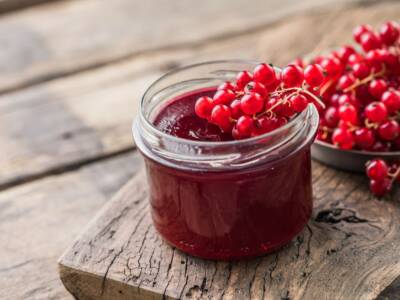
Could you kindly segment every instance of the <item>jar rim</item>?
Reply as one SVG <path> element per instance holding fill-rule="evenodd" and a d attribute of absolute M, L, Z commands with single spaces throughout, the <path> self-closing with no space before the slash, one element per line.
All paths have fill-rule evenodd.
<path fill-rule="evenodd" d="M 144 106 L 147 96 L 158 83 L 172 75 L 191 68 L 208 65 L 228 63 L 242 63 L 259 64 L 260 62 L 254 60 L 234 59 L 230 60 L 215 60 L 186 65 L 172 70 L 163 75 L 153 82 L 145 91 L 141 99 L 139 117 L 141 122 L 149 129 L 160 136 L 175 142 L 188 144 L 188 145 L 201 147 L 204 146 L 216 146 L 214 145 L 222 146 L 237 145 L 239 146 L 248 143 L 252 143 L 278 134 L 287 130 L 297 121 L 302 119 L 308 111 L 307 108 L 297 115 L 284 125 L 272 131 L 253 137 L 238 140 L 226 141 L 205 141 L 191 140 L 171 135 L 160 130 L 149 120 L 144 116 Z M 132 131 L 135 125 L 135 120 L 134 119 L 132 126 Z M 281 69 L 274 66 L 275 69 L 279 70 Z"/>

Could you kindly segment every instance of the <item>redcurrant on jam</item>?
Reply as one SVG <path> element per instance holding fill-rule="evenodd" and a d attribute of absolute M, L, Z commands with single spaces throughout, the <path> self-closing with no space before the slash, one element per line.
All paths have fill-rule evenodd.
<path fill-rule="evenodd" d="M 232 80 L 240 70 L 252 69 L 256 64 L 238 61 L 234 62 L 215 62 L 191 66 L 166 75 L 150 87 L 142 101 L 141 112 L 133 127 L 135 140 L 145 159 L 152 216 L 155 227 L 166 241 L 184 252 L 206 259 L 234 260 L 258 256 L 275 250 L 290 242 L 304 227 L 310 218 L 312 210 L 312 199 L 310 145 L 314 139 L 318 125 L 318 111 L 311 105 L 287 124 L 269 133 L 248 139 L 238 140 L 195 114 L 195 102 L 199 97 L 213 95 L 220 82 Z"/>

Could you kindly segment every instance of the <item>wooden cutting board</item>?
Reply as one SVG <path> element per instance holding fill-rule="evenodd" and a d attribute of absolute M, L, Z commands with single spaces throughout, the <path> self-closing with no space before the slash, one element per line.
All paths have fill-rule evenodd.
<path fill-rule="evenodd" d="M 78 299 L 175 299 L 179 298 L 204 299 L 373 299 L 400 274 L 400 193 L 392 195 L 390 200 L 378 201 L 368 192 L 367 181 L 363 176 L 337 171 L 313 162 L 314 210 L 313 217 L 301 234 L 279 252 L 251 260 L 234 263 L 207 261 L 188 256 L 166 244 L 154 230 L 149 212 L 145 174 L 141 173 L 131 180 L 106 206 L 73 245 L 59 260 L 60 276 L 66 288 Z"/>

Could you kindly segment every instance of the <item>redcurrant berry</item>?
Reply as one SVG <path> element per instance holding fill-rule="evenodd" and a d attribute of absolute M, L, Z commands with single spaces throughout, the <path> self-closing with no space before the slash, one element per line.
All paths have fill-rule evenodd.
<path fill-rule="evenodd" d="M 243 115 L 245 116 L 242 116 L 237 120 L 236 127 L 238 131 L 238 134 L 242 137 L 249 137 L 251 134 L 253 130 L 254 126 L 254 120 L 249 116 Z"/>
<path fill-rule="evenodd" d="M 361 149 L 366 150 L 370 149 L 373 145 L 375 142 L 375 137 L 373 131 L 367 128 L 358 128 L 354 133 L 355 142 Z"/>
<path fill-rule="evenodd" d="M 304 78 L 307 84 L 311 86 L 312 87 L 318 87 L 322 84 L 324 80 L 324 76 L 322 67 L 320 65 L 316 64 L 311 64 L 313 65 L 308 65 L 304 70 Z"/>
<path fill-rule="evenodd" d="M 231 128 L 232 123 L 231 122 L 231 112 L 228 106 L 220 104 L 221 105 L 217 105 L 212 109 L 211 116 L 211 122 L 212 122 L 217 125 L 224 131 L 229 131 Z"/>
<path fill-rule="evenodd" d="M 345 74 L 340 77 L 337 85 L 339 89 L 344 90 L 350 87 L 355 83 L 355 78 L 351 75 L 353 74 Z"/>
<path fill-rule="evenodd" d="M 325 110 L 324 117 L 325 121 L 327 126 L 331 128 L 335 128 L 338 124 L 339 120 L 339 113 L 337 108 L 332 106 L 330 106 Z"/>
<path fill-rule="evenodd" d="M 334 95 L 333 93 L 333 95 L 329 97 L 329 104 L 332 106 L 337 107 L 339 106 L 339 102 L 340 94 L 335 93 Z"/>
<path fill-rule="evenodd" d="M 343 46 L 337 51 L 337 55 L 338 57 L 342 62 L 343 63 L 347 63 L 350 56 L 351 55 L 357 52 L 355 50 L 352 46 Z"/>
<path fill-rule="evenodd" d="M 239 140 L 244 138 L 246 137 L 242 137 L 239 133 L 238 129 L 237 129 L 236 125 L 234 126 L 233 127 L 231 133 L 233 138 L 236 140 Z"/>
<path fill-rule="evenodd" d="M 244 91 L 247 93 L 253 92 L 258 94 L 263 97 L 267 96 L 268 92 L 264 85 L 262 83 L 255 81 L 250 81 L 246 86 Z"/>
<path fill-rule="evenodd" d="M 385 105 L 390 113 L 394 113 L 399 110 L 400 110 L 400 92 L 394 90 L 391 90 L 384 92 L 381 98 L 382 103 L 385 104 Z"/>
<path fill-rule="evenodd" d="M 307 107 L 308 103 L 308 99 L 304 96 L 301 94 L 295 94 L 290 97 L 289 100 L 294 111 L 297 112 L 301 112 Z"/>
<path fill-rule="evenodd" d="M 241 109 L 241 101 L 237 99 L 235 99 L 230 103 L 231 115 L 232 118 L 237 119 L 241 116 L 243 115 L 243 113 Z"/>
<path fill-rule="evenodd" d="M 210 117 L 211 113 L 212 110 L 214 106 L 213 101 L 210 97 L 199 97 L 195 104 L 195 111 L 196 115 L 202 118 L 208 119 Z"/>
<path fill-rule="evenodd" d="M 228 90 L 235 91 L 236 87 L 229 81 L 227 81 L 219 85 L 217 89 L 220 90 Z"/>
<path fill-rule="evenodd" d="M 266 64 L 263 63 L 256 66 L 254 70 L 253 76 L 255 81 L 260 83 L 264 85 L 269 85 L 276 81 L 276 76 L 274 68 L 270 65 Z"/>
<path fill-rule="evenodd" d="M 370 183 L 370 189 L 373 194 L 378 197 L 381 197 L 388 193 L 391 189 L 392 187 L 392 183 L 390 179 L 386 178 L 382 180 L 371 180 Z"/>
<path fill-rule="evenodd" d="M 375 159 L 367 163 L 367 166 L 366 170 L 367 176 L 371 179 L 378 180 L 382 180 L 388 176 L 388 170 L 389 170 L 388 166 L 384 160 L 380 159 Z"/>
<path fill-rule="evenodd" d="M 366 55 L 365 56 L 365 60 L 369 65 L 373 67 L 380 66 L 384 59 L 384 51 L 383 53 L 381 49 L 375 49 L 368 51 Z"/>
<path fill-rule="evenodd" d="M 329 58 L 325 59 L 321 62 L 321 67 L 326 71 L 327 77 L 331 78 L 335 78 L 336 77 L 340 74 L 342 70 L 342 66 L 340 60 L 334 57 Z"/>
<path fill-rule="evenodd" d="M 396 42 L 399 36 L 399 28 L 400 28 L 398 24 L 394 22 L 386 22 L 386 23 L 382 25 L 379 32 L 381 39 L 385 44 L 389 46 Z"/>
<path fill-rule="evenodd" d="M 259 94 L 251 92 L 252 93 L 245 94 L 241 99 L 241 110 L 246 114 L 251 115 L 255 114 L 259 112 L 263 109 L 264 105 L 264 101 L 262 97 Z"/>
<path fill-rule="evenodd" d="M 384 65 L 384 57 L 381 56 L 381 51 L 380 49 L 376 49 L 368 52 L 366 56 L 366 60 L 372 71 L 376 73 L 379 72 L 381 72 Z"/>
<path fill-rule="evenodd" d="M 378 129 L 379 136 L 384 140 L 388 141 L 392 141 L 396 139 L 399 135 L 400 126 L 399 125 L 397 121 L 393 120 L 389 120 L 381 124 L 380 125 Z"/>
<path fill-rule="evenodd" d="M 369 25 L 359 25 L 353 30 L 353 34 L 354 40 L 358 43 L 362 42 L 361 41 L 361 36 L 365 33 L 374 31 L 373 30 L 373 28 Z"/>
<path fill-rule="evenodd" d="M 261 133 L 265 133 L 270 132 L 278 128 L 280 124 L 278 119 L 276 118 L 274 118 L 262 117 L 257 120 L 258 128 L 259 128 Z"/>
<path fill-rule="evenodd" d="M 236 85 L 239 90 L 243 90 L 247 83 L 250 83 L 248 82 L 252 81 L 253 77 L 251 73 L 247 71 L 242 71 L 241 73 L 240 71 L 236 77 Z"/>
<path fill-rule="evenodd" d="M 354 53 L 349 56 L 348 61 L 347 63 L 351 66 L 356 65 L 354 64 L 360 63 L 364 61 L 364 59 L 363 55 L 362 55 L 358 53 Z"/>
<path fill-rule="evenodd" d="M 355 97 L 349 94 L 344 94 L 339 97 L 338 102 L 339 107 L 346 104 L 350 104 L 357 108 L 361 105 L 360 104 L 359 100 Z"/>
<path fill-rule="evenodd" d="M 387 89 L 388 87 L 386 81 L 382 79 L 374 79 L 376 80 L 372 80 L 369 84 L 369 90 L 370 94 L 379 99 L 382 95 Z"/>
<path fill-rule="evenodd" d="M 213 101 L 214 105 L 225 104 L 225 105 L 229 105 L 235 98 L 235 93 L 230 90 L 217 90 L 213 98 Z"/>
<path fill-rule="evenodd" d="M 302 69 L 299 66 L 295 65 L 287 65 L 283 70 L 281 75 L 282 77 L 282 81 L 285 86 L 286 87 L 290 88 L 291 87 L 296 87 L 301 86 L 302 82 L 303 84 L 304 77 Z"/>
<path fill-rule="evenodd" d="M 395 70 L 399 70 L 400 68 L 400 62 L 398 58 L 395 54 L 387 52 L 384 56 L 383 60 L 386 65 L 387 68 L 393 72 Z"/>
<path fill-rule="evenodd" d="M 342 128 L 336 128 L 333 133 L 332 136 L 332 143 L 342 149 L 349 150 L 353 148 L 354 144 L 354 138 L 350 130 Z"/>
<path fill-rule="evenodd" d="M 274 91 L 280 86 L 281 82 L 281 75 L 280 71 L 278 71 L 276 70 L 275 74 L 276 78 L 273 82 L 267 85 L 265 85 L 266 89 L 269 91 Z"/>
<path fill-rule="evenodd" d="M 381 45 L 380 39 L 377 37 L 375 33 L 371 32 L 367 32 L 363 34 L 362 33 L 360 44 L 364 51 L 366 52 L 379 48 Z"/>
<path fill-rule="evenodd" d="M 340 119 L 344 121 L 352 124 L 356 124 L 358 119 L 357 112 L 356 108 L 352 105 L 347 103 L 348 104 L 341 105 L 338 110 Z"/>
<path fill-rule="evenodd" d="M 355 63 L 352 67 L 353 74 L 356 78 L 361 79 L 366 78 L 370 73 L 371 72 L 370 67 L 365 63 L 361 62 L 359 63 Z"/>
<path fill-rule="evenodd" d="M 373 102 L 369 104 L 368 104 L 365 109 L 364 111 L 365 115 L 370 121 L 380 123 L 386 120 L 388 116 L 388 111 L 385 105 L 381 102 Z"/>

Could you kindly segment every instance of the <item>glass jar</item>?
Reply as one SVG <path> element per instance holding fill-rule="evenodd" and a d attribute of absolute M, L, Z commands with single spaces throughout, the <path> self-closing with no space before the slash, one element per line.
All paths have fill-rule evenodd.
<path fill-rule="evenodd" d="M 178 96 L 195 90 L 215 87 L 225 81 L 232 80 L 239 71 L 253 69 L 258 63 L 246 61 L 216 61 L 189 66 L 166 74 L 150 86 L 142 98 L 140 113 L 133 125 L 133 133 L 136 144 L 145 159 L 152 218 L 156 229 L 166 241 L 181 250 L 192 255 L 208 259 L 233 260 L 257 256 L 276 250 L 291 241 L 304 227 L 312 214 L 312 195 L 310 146 L 314 139 L 318 125 L 318 113 L 314 106 L 310 105 L 287 124 L 272 132 L 248 139 L 220 142 L 193 141 L 172 136 L 158 130 L 153 123 L 158 114 L 170 101 Z"/>

